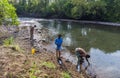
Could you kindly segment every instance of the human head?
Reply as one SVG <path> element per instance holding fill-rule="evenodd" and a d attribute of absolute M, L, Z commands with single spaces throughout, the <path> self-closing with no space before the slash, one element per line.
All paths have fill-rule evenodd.
<path fill-rule="evenodd" d="M 79 47 L 75 49 L 75 52 L 78 51 L 84 50 L 83 49 Z"/>
<path fill-rule="evenodd" d="M 58 38 L 61 38 L 63 36 L 60 34 L 58 34 Z"/>
<path fill-rule="evenodd" d="M 88 54 L 87 53 L 86 58 L 90 58 L 90 55 Z"/>

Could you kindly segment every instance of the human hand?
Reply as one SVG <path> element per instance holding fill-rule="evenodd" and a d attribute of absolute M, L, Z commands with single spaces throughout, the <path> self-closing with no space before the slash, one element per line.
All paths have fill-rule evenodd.
<path fill-rule="evenodd" d="M 90 63 L 88 61 L 88 66 L 90 66 Z"/>

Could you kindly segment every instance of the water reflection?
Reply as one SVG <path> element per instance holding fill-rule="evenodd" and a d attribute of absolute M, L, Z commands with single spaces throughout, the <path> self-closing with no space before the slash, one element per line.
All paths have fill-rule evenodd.
<path fill-rule="evenodd" d="M 120 50 L 115 51 L 117 52 L 112 53 L 108 54 L 110 53 L 106 54 L 102 51 L 102 50 L 94 48 L 91 48 L 90 51 L 92 58 L 91 56 L 91 60 L 92 64 L 95 69 L 96 74 L 98 74 L 100 78 L 120 78 L 120 74 L 119 76 L 120 70 L 119 71 L 120 68 L 120 58 L 119 60 L 120 56 Z"/>
<path fill-rule="evenodd" d="M 72 29 L 72 27 L 70 23 L 71 22 L 68 22 L 67 27 L 68 30 Z"/>
<path fill-rule="evenodd" d="M 65 36 L 63 40 L 64 41 L 63 44 L 65 46 L 71 46 L 72 42 L 71 34 L 70 33 L 66 33 L 68 34 L 65 34 Z"/>
<path fill-rule="evenodd" d="M 61 28 L 61 24 L 59 22 L 57 25 L 57 30 L 59 31 Z"/>
<path fill-rule="evenodd" d="M 86 36 L 87 34 L 87 30 L 84 28 L 82 28 L 81 31 L 82 36 Z"/>
<path fill-rule="evenodd" d="M 99 48 L 105 52 L 107 53 L 114 52 L 114 51 L 119 49 L 120 47 L 120 43 L 119 45 L 120 39 L 120 32 L 119 30 L 120 28 L 116 27 L 96 25 L 90 24 L 83 24 L 71 22 L 56 21 L 54 20 L 52 21 L 41 21 L 41 23 L 45 26 L 50 28 L 48 29 L 55 31 L 57 33 L 62 33 L 64 35 L 65 41 L 67 40 L 71 42 L 70 46 L 67 48 L 72 49 L 73 49 L 79 46 L 80 47 L 84 48 L 84 50 L 85 48 L 88 52 L 91 47 Z M 69 33 L 72 36 L 68 37 L 70 36 L 65 36 Z"/>

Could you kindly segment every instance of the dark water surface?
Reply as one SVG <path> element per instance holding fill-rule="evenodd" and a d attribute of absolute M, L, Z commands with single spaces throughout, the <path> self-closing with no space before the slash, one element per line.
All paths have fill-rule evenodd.
<path fill-rule="evenodd" d="M 75 49 L 77 47 L 81 47 L 85 49 L 91 55 L 91 59 L 90 59 L 92 67 L 92 71 L 93 71 L 93 69 L 97 76 L 97 78 L 120 78 L 120 44 L 120 27 L 112 26 L 97 25 L 93 24 L 87 24 L 75 22 L 65 21 L 46 20 L 45 20 L 40 21 L 40 23 L 44 26 L 52 30 L 55 34 L 57 33 L 61 33 L 63 34 L 64 42 L 63 44 L 71 51 Z M 76 60 L 76 59 L 73 53 L 72 57 L 70 54 L 66 53 L 65 52 L 65 56 L 69 58 L 73 61 Z"/>
<path fill-rule="evenodd" d="M 68 48 L 71 52 L 77 47 L 81 47 L 85 49 L 91 56 L 90 60 L 92 68 L 92 70 L 97 76 L 97 78 L 120 78 L 120 27 L 114 26 L 108 26 L 92 24 L 88 24 L 76 22 L 69 21 L 47 20 L 39 19 L 39 22 L 44 26 L 48 28 L 53 31 L 53 34 L 62 33 L 63 35 L 64 42 L 63 45 Z M 65 51 L 64 56 L 69 59 L 74 63 L 76 64 L 76 58 L 74 54 L 75 53 L 66 52 Z"/>

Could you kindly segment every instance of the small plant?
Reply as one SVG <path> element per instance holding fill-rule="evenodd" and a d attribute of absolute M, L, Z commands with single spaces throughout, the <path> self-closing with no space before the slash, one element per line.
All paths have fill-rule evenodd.
<path fill-rule="evenodd" d="M 8 38 L 3 41 L 3 45 L 8 46 L 13 44 L 14 40 L 14 39 L 15 38 L 11 37 L 9 38 Z"/>
<path fill-rule="evenodd" d="M 36 67 L 36 63 L 34 61 L 31 69 L 30 68 L 29 77 L 32 78 L 38 78 L 34 75 L 36 71 L 36 69 L 35 71 Z"/>
<path fill-rule="evenodd" d="M 35 74 L 35 70 L 36 69 L 32 68 L 30 70 L 29 76 L 30 74 L 30 78 L 38 78 L 33 74 Z"/>
<path fill-rule="evenodd" d="M 49 62 L 44 62 L 40 65 L 45 66 L 49 68 L 54 69 L 57 67 L 53 64 L 55 63 Z"/>
<path fill-rule="evenodd" d="M 67 72 L 62 72 L 61 74 L 63 78 L 71 78 L 70 74 Z"/>

